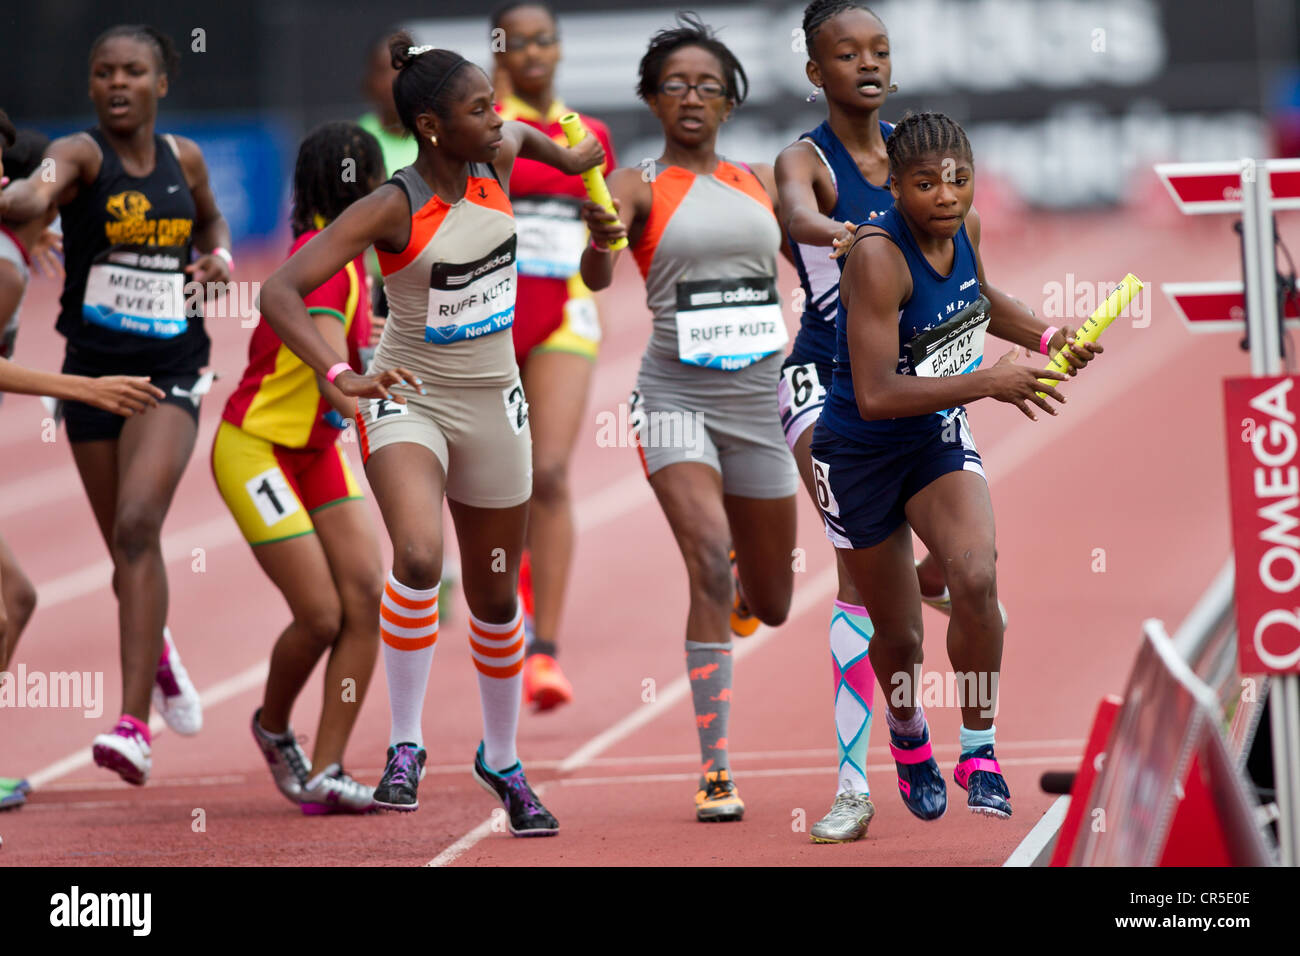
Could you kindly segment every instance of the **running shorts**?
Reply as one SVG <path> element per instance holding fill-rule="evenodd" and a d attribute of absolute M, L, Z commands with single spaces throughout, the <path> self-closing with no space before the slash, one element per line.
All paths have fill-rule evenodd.
<path fill-rule="evenodd" d="M 212 469 L 219 491 L 249 545 L 259 545 L 312 533 L 314 529 L 311 515 L 343 501 L 362 499 L 362 492 L 349 467 L 339 441 L 321 449 L 293 449 L 271 443 L 223 420 L 219 425 L 212 451 Z"/>

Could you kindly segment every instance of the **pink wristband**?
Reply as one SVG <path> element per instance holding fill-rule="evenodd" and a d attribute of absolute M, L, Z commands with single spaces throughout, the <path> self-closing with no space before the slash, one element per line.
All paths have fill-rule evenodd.
<path fill-rule="evenodd" d="M 346 362 L 339 362 L 330 368 L 327 372 L 325 377 L 332 385 L 337 377 L 342 371 L 350 370 L 351 366 Z"/>
<path fill-rule="evenodd" d="M 1054 326 L 1046 329 L 1040 341 L 1040 353 L 1045 355 L 1050 354 L 1049 344 L 1051 339 L 1060 329 Z"/>

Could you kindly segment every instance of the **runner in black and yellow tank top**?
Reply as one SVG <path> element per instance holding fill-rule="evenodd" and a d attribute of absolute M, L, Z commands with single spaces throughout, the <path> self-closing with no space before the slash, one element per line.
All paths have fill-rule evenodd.
<path fill-rule="evenodd" d="M 415 46 L 408 34 L 397 34 L 391 41 L 397 111 L 419 144 L 418 159 L 369 196 L 353 204 L 274 274 L 262 288 L 261 313 L 287 347 L 343 393 L 359 399 L 357 418 L 366 470 L 393 544 L 394 559 L 379 613 L 392 720 L 387 766 L 375 792 L 376 805 L 391 810 L 417 810 L 417 787 L 425 760 L 421 724 L 424 694 L 438 633 L 438 590 L 442 561 L 442 499 L 447 496 L 461 549 L 464 596 L 470 612 L 471 645 L 479 682 L 485 736 L 474 759 L 474 779 L 504 802 L 513 834 L 525 836 L 552 835 L 559 825 L 530 790 L 515 750 L 524 642 L 516 588 L 532 479 L 527 409 L 510 338 L 516 287 L 514 219 L 502 184 L 517 156 L 528 156 L 574 174 L 600 163 L 604 153 L 594 139 L 568 150 L 529 126 L 504 121 L 493 108 L 491 84 L 481 70 L 453 52 Z M 374 243 L 383 272 L 391 310 L 369 374 L 361 375 L 342 366 L 309 317 L 303 297 Z"/>
<path fill-rule="evenodd" d="M 0 214 L 19 222 L 38 217 L 58 203 L 63 219 L 67 272 L 57 329 L 69 340 L 63 372 L 97 377 L 118 374 L 147 375 L 166 394 L 159 408 L 128 418 L 73 401 L 63 406 L 75 462 L 115 567 L 123 661 L 123 715 L 112 732 L 95 738 L 95 760 L 135 785 L 146 782 L 151 765 L 148 723 L 151 700 L 174 731 L 193 734 L 202 726 L 199 702 L 166 631 L 167 585 L 159 531 L 194 444 L 209 343 L 194 282 L 204 289 L 230 281 L 230 230 L 217 208 L 202 155 L 193 141 L 155 133 L 158 104 L 176 73 L 177 57 L 170 39 L 148 26 L 117 26 L 103 33 L 91 47 L 89 92 L 99 120 L 93 129 L 57 140 L 45 153 L 54 175 L 43 169 L 3 192 Z"/>

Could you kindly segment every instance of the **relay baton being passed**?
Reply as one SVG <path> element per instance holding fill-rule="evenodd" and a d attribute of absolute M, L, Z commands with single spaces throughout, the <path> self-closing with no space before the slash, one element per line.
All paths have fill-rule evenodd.
<path fill-rule="evenodd" d="M 1119 285 L 1079 328 L 1074 334 L 1076 344 L 1095 343 L 1106 329 L 1124 310 L 1143 287 L 1143 283 L 1135 276 L 1129 272 Z M 1066 356 L 1069 345 L 1059 351 L 1045 368 L 1068 375 L 1070 366 Z M 1041 383 L 1055 385 L 1059 384 L 1057 380 L 1039 379 Z M 1039 392 L 1037 397 L 1044 398 L 1046 393 Z"/>
<path fill-rule="evenodd" d="M 611 195 L 598 165 L 582 173 L 581 177 L 591 200 L 616 216 Z M 559 122 L 570 146 L 576 145 L 588 134 L 578 115 L 575 111 L 561 116 Z M 627 240 L 625 236 L 609 244 L 610 250 L 618 250 L 627 247 Z"/>

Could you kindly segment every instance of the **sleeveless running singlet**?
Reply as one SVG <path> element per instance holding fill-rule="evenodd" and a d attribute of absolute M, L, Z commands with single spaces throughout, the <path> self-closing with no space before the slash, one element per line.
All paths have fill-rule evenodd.
<path fill-rule="evenodd" d="M 632 252 L 645 280 L 648 306 L 653 314 L 653 327 L 642 370 L 652 363 L 665 371 L 674 367 L 688 373 L 690 367 L 730 371 L 742 370 L 784 348 L 788 340 L 776 286 L 776 259 L 782 236 L 767 192 L 752 171 L 722 159 L 710 175 L 697 175 L 677 166 L 655 166 L 652 182 L 653 204 L 643 231 Z"/>
<path fill-rule="evenodd" d="M 925 258 L 896 206 L 870 223 L 886 232 L 886 237 L 858 237 L 857 242 L 893 241 L 903 253 L 912 278 L 913 292 L 899 312 L 899 345 L 898 374 L 933 376 L 968 373 L 977 369 L 982 362 L 987 313 L 981 323 L 953 322 L 955 316 L 980 298 L 975 255 L 964 222 L 953 240 L 955 253 L 951 271 L 946 276 L 938 273 Z M 837 353 L 841 358 L 835 368 L 830 391 L 821 420 L 840 436 L 868 443 L 921 436 L 944 424 L 953 410 L 886 420 L 865 421 L 860 417 L 852 379 L 847 336 L 847 313 L 840 303 L 836 318 Z M 952 341 L 931 352 L 931 358 L 914 367 L 909 346 L 919 335 L 928 341 L 934 334 Z"/>
<path fill-rule="evenodd" d="M 146 177 L 129 176 L 115 151 L 97 128 L 85 131 L 100 149 L 102 160 L 98 177 L 69 203 L 60 207 L 65 247 L 66 276 L 56 328 L 78 352 L 129 358 L 133 369 L 196 369 L 207 363 L 210 343 L 203 324 L 201 296 L 186 297 L 184 269 L 190 262 L 195 205 L 179 161 L 167 138 L 154 135 L 155 167 Z"/>
<path fill-rule="evenodd" d="M 836 354 L 835 318 L 838 302 L 840 268 L 835 260 L 829 259 L 829 247 L 804 245 L 787 236 L 805 298 L 805 306 L 790 358 L 798 364 L 811 362 L 827 372 L 833 367 Z M 813 130 L 802 135 L 799 141 L 810 143 L 829 172 L 836 191 L 836 204 L 828 216 L 839 222 L 849 221 L 858 224 L 869 222 L 871 213 L 882 214 L 892 207 L 894 200 L 887 180 L 884 186 L 876 186 L 865 178 L 852 156 L 832 130 L 827 120 Z M 887 139 L 894 126 L 880 120 L 881 135 Z"/>
<path fill-rule="evenodd" d="M 371 366 L 382 370 L 400 364 L 433 384 L 509 384 L 518 377 L 511 336 L 498 334 L 510 330 L 514 315 L 517 286 L 515 222 L 509 201 L 490 164 L 470 164 L 465 196 L 450 205 L 435 194 L 413 166 L 402 168 L 389 181 L 405 191 L 411 210 L 411 236 L 406 248 L 397 254 L 377 250 L 391 312 Z"/>

